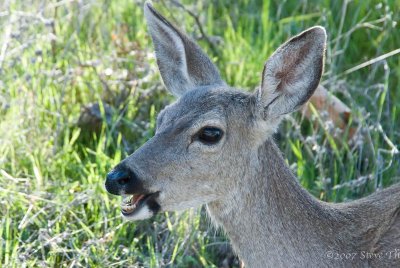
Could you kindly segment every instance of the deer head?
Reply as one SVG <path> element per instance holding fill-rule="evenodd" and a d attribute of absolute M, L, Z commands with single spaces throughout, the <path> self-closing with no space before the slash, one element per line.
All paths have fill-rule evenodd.
<path fill-rule="evenodd" d="M 146 3 L 144 9 L 149 31 L 153 41 L 158 65 L 162 79 L 166 87 L 178 99 L 158 114 L 155 136 L 114 168 L 107 176 L 106 189 L 112 194 L 125 196 L 122 205 L 122 213 L 126 219 L 135 220 L 148 218 L 160 211 L 174 211 L 202 205 L 234 195 L 241 182 L 252 176 L 256 168 L 257 148 L 273 134 L 283 116 L 295 110 L 307 101 L 317 87 L 322 74 L 326 35 L 325 30 L 321 27 L 313 27 L 294 37 L 277 49 L 267 61 L 262 72 L 260 88 L 253 93 L 244 92 L 230 87 L 222 80 L 216 67 L 195 42 L 175 27 L 156 11 L 150 4 Z"/>

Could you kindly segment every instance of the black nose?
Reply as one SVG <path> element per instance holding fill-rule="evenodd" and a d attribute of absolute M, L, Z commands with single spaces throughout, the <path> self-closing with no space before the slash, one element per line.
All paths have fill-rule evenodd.
<path fill-rule="evenodd" d="M 138 179 L 134 172 L 122 167 L 116 167 L 115 169 L 108 173 L 105 184 L 106 190 L 110 193 L 115 195 L 126 194 L 133 194 L 142 189 L 141 184 Z"/>
<path fill-rule="evenodd" d="M 122 189 L 120 188 L 122 187 L 129 182 L 130 179 L 127 171 L 115 169 L 110 172 L 107 175 L 105 186 L 107 191 L 112 194 L 119 195 Z"/>

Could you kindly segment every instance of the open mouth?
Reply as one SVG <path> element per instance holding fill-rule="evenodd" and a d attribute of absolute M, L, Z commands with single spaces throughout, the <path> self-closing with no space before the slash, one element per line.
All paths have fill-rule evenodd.
<path fill-rule="evenodd" d="M 155 192 L 157 193 L 145 194 L 141 194 L 125 195 L 122 200 L 121 207 L 121 211 L 124 216 L 130 216 L 134 214 L 146 205 L 152 210 L 156 210 L 156 207 L 159 207 L 155 200 L 156 197 L 158 196 L 159 192 Z"/>

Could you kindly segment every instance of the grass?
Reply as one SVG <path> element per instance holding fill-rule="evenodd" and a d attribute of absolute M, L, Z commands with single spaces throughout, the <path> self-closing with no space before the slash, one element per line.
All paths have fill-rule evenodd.
<path fill-rule="evenodd" d="M 153 135 L 156 114 L 172 99 L 161 85 L 142 12 L 143 3 L 139 1 L 67 1 L 12 0 L 0 2 L 0 214 L 0 262 L 3 267 L 221 267 L 225 263 L 238 266 L 222 233 L 210 227 L 202 208 L 179 213 L 166 213 L 144 222 L 124 223 L 119 214 L 119 200 L 107 194 L 103 186 L 106 173 L 122 159 L 131 153 Z M 196 14 L 210 42 L 202 36 L 194 17 L 170 1 L 155 2 L 155 6 L 194 37 L 211 56 L 229 84 L 252 90 L 258 85 L 264 61 L 287 38 L 313 25 L 325 26 L 329 35 L 325 73 L 322 83 L 352 109 L 352 119 L 360 134 L 348 142 L 345 132 L 336 129 L 322 114 L 314 113 L 320 123 L 318 127 L 295 114 L 283 123 L 276 138 L 288 161 L 304 187 L 320 199 L 335 202 L 355 199 L 400 180 L 400 161 L 396 148 L 400 143 L 400 58 L 398 53 L 377 62 L 378 57 L 400 48 L 399 24 L 400 8 L 397 1 L 291 1 L 200 1 L 184 0 L 183 5 Z M 96 120 L 85 121 L 82 107 L 99 102 Z"/>

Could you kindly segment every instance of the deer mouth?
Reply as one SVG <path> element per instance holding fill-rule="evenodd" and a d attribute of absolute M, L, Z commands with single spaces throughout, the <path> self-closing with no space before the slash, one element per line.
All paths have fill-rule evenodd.
<path fill-rule="evenodd" d="M 151 211 L 153 215 L 157 213 L 159 211 L 160 207 L 160 206 L 155 199 L 159 195 L 159 191 L 154 193 L 146 194 L 141 194 L 125 195 L 122 200 L 121 205 L 121 212 L 124 217 L 130 217 L 134 216 L 139 213 L 139 211 L 147 207 L 148 211 Z"/>

